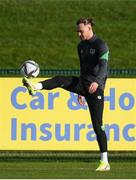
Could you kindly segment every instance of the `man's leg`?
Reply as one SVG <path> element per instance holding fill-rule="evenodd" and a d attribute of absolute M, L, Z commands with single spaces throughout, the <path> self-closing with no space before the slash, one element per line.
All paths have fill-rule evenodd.
<path fill-rule="evenodd" d="M 104 105 L 104 94 L 102 90 L 98 89 L 95 93 L 91 94 L 88 94 L 86 97 L 87 102 L 89 107 L 91 117 L 94 130 L 96 134 L 97 139 L 100 150 L 101 156 L 101 161 L 100 166 L 95 170 L 100 171 L 105 171 L 110 170 L 110 167 L 108 163 L 107 150 L 107 139 L 106 135 L 102 122 L 103 113 Z"/>
<path fill-rule="evenodd" d="M 79 94 L 84 95 L 84 90 L 82 86 L 81 79 L 77 77 L 71 76 L 68 77 L 64 76 L 55 76 L 55 77 L 39 82 L 35 84 L 32 83 L 29 79 L 25 78 L 23 78 L 23 82 L 24 86 L 26 86 L 29 92 L 29 94 L 34 95 L 30 92 L 34 92 L 38 90 L 51 90 L 55 88 L 58 88 L 59 87 L 72 92 Z"/>

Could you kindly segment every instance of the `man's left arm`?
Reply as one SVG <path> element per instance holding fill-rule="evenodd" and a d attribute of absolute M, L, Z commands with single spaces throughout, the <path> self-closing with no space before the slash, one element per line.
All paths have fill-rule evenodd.
<path fill-rule="evenodd" d="M 104 54 L 100 57 L 99 58 L 99 69 L 96 79 L 97 82 L 98 80 L 98 83 L 107 76 L 108 62 L 109 51 L 108 51 L 104 52 Z"/>
<path fill-rule="evenodd" d="M 95 79 L 94 82 L 92 82 L 89 88 L 89 92 L 92 93 L 94 93 L 97 89 L 99 85 L 100 84 L 101 84 L 103 79 L 106 78 L 107 74 L 108 64 L 109 54 L 109 50 L 106 44 L 105 43 L 101 43 L 98 48 L 98 58 L 99 58 L 98 60 L 99 70 Z"/>

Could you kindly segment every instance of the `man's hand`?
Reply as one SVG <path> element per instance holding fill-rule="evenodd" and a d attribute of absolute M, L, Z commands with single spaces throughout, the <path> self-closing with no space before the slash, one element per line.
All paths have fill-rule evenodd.
<path fill-rule="evenodd" d="M 97 89 L 98 87 L 98 83 L 94 82 L 92 82 L 89 87 L 89 92 L 90 94 L 94 93 Z"/>
<path fill-rule="evenodd" d="M 78 95 L 78 103 L 81 105 L 85 105 L 85 101 L 84 96 Z"/>

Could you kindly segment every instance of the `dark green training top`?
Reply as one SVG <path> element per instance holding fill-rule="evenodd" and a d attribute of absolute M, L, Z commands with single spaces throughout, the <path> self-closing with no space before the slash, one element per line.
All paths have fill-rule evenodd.
<path fill-rule="evenodd" d="M 84 79 L 91 82 L 96 82 L 99 84 L 99 88 L 102 89 L 104 89 L 108 73 L 108 58 L 109 50 L 107 44 L 99 38 L 94 34 L 92 38 L 88 40 L 85 40 L 81 41 L 78 45 L 78 52 L 80 60 L 80 76 Z"/>

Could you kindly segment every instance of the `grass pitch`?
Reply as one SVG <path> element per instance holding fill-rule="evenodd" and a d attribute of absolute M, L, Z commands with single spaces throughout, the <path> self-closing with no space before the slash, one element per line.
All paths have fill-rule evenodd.
<path fill-rule="evenodd" d="M 97 167 L 98 163 L 98 162 L 47 162 L 1 162 L 0 165 L 0 178 L 18 178 L 16 179 L 26 178 L 26 179 L 30 178 L 47 179 L 45 178 L 58 179 L 81 179 L 79 178 L 88 179 L 107 179 L 114 178 L 112 179 L 120 178 L 127 179 L 131 178 L 136 178 L 136 162 L 120 162 L 122 163 L 116 162 L 111 162 L 111 171 L 107 172 L 95 172 L 95 168 Z"/>
<path fill-rule="evenodd" d="M 99 161 L 99 152 L 85 151 L 57 151 L 0 151 L 0 179 L 136 179 L 136 151 L 124 152 L 109 152 L 109 160 L 111 168 L 111 171 L 107 172 L 97 172 L 94 170 L 98 167 Z"/>
<path fill-rule="evenodd" d="M 21 178 L 25 179 L 29 178 L 48 179 L 46 178 L 53 179 L 111 179 L 109 178 L 116 179 L 122 178 L 125 179 L 136 178 L 136 162 L 111 162 L 111 171 L 107 172 L 95 172 L 95 168 L 98 166 L 98 162 L 0 162 L 0 178 L 10 178 L 21 179 Z"/>

